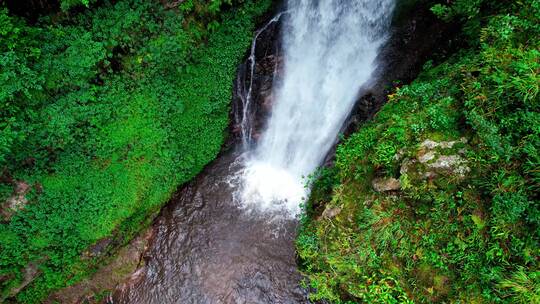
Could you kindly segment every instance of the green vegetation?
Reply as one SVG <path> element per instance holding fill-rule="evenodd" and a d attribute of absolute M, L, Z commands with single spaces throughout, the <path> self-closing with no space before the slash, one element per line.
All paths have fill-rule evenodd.
<path fill-rule="evenodd" d="M 302 269 L 308 278 L 307 284 L 313 289 L 312 300 L 325 299 L 335 303 L 540 303 L 540 99 L 540 0 L 506 1 L 458 0 L 449 5 L 434 5 L 432 11 L 445 20 L 458 19 L 464 23 L 462 38 L 468 40 L 470 47 L 459 52 L 437 67 L 427 62 L 423 73 L 412 84 L 399 88 L 373 120 L 367 123 L 338 148 L 336 167 L 323 170 L 320 178 L 313 181 L 314 190 L 308 202 L 297 242 Z"/>
<path fill-rule="evenodd" d="M 42 18 L 32 26 L 0 7 L 0 185 L 1 203 L 11 197 L 16 184 L 23 182 L 31 189 L 22 195 L 28 202 L 11 210 L 4 204 L 3 220 L 0 224 L 0 302 L 28 283 L 16 296 L 16 302 L 37 304 L 53 290 L 78 281 L 92 270 L 100 259 L 86 250 L 93 244 L 114 234 L 128 239 L 147 224 L 179 184 L 189 180 L 217 155 L 224 140 L 236 67 L 249 45 L 255 19 L 269 8 L 271 0 L 215 1 L 189 0 L 172 9 L 165 9 L 160 2 L 147 0 L 124 0 L 85 9 L 80 12 L 66 12 Z M 89 1 L 61 1 L 64 9 Z"/>

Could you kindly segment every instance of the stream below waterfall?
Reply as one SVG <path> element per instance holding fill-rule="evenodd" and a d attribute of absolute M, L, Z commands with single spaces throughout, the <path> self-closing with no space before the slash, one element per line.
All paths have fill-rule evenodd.
<path fill-rule="evenodd" d="M 306 291 L 300 287 L 301 276 L 296 266 L 294 242 L 300 203 L 309 190 L 304 187 L 304 176 L 311 174 L 321 164 L 336 140 L 361 91 L 366 88 L 376 67 L 376 59 L 380 46 L 385 42 L 394 4 L 394 0 L 288 0 L 285 12 L 277 15 L 256 33 L 250 55 L 245 65 L 241 92 L 237 92 L 240 103 L 236 117 L 241 135 L 237 147 L 219 157 L 194 180 L 177 192 L 154 225 L 155 236 L 146 254 L 146 264 L 137 278 L 115 293 L 111 301 L 115 303 L 160 303 L 308 303 Z M 261 86 L 254 82 L 261 65 L 257 60 L 257 45 L 264 31 L 279 23 L 281 34 L 278 54 L 273 54 L 274 61 L 269 79 L 271 93 L 266 96 L 266 106 L 271 108 L 266 115 L 259 115 Z"/>
<path fill-rule="evenodd" d="M 174 202 L 165 208 L 155 226 L 155 234 L 153 243 L 146 255 L 150 257 L 145 268 L 144 277 L 116 294 L 114 303 L 143 303 L 147 304 L 190 303 L 306 303 L 304 292 L 299 286 L 300 275 L 296 269 L 294 242 L 295 221 L 279 214 L 251 212 L 248 216 L 244 211 L 233 204 L 233 194 L 237 189 L 230 179 L 242 166 L 236 153 L 224 155 L 204 170 L 201 175 L 175 195 Z"/>

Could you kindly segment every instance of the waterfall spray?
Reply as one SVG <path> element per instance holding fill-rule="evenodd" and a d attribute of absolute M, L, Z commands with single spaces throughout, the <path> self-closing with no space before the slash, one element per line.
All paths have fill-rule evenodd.
<path fill-rule="evenodd" d="M 268 210 L 284 210 L 294 217 L 300 210 L 299 205 L 306 194 L 303 177 L 313 172 L 321 163 L 333 144 L 346 118 L 352 109 L 362 86 L 366 85 L 375 69 L 378 50 L 385 41 L 395 0 L 288 0 L 288 14 L 284 15 L 283 33 L 284 75 L 274 92 L 277 99 L 259 143 L 248 152 L 245 169 L 242 173 L 241 200 L 246 207 L 255 207 Z M 250 130 L 246 130 L 244 141 L 251 141 Z M 249 106 L 249 99 L 245 104 Z"/>

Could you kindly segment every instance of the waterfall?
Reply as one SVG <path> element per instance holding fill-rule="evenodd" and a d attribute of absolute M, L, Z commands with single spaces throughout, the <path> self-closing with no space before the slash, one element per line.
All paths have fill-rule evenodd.
<path fill-rule="evenodd" d="M 285 210 L 293 216 L 300 211 L 299 205 L 307 193 L 303 178 L 314 171 L 321 163 L 334 143 L 343 124 L 357 100 L 360 89 L 367 84 L 376 67 L 376 58 L 379 48 L 385 41 L 395 0 L 287 0 L 288 14 L 283 15 L 283 38 L 284 72 L 278 84 L 273 89 L 276 100 L 266 126 L 258 143 L 248 151 L 244 170 L 242 174 L 241 201 L 245 206 L 274 210 Z M 245 142 L 251 140 L 248 130 L 243 136 Z"/>

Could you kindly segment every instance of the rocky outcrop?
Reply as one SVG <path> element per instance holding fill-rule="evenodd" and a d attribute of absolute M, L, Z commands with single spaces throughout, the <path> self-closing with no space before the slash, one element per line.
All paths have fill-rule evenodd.
<path fill-rule="evenodd" d="M 84 259 L 88 259 L 97 258 L 101 257 L 109 251 L 107 250 L 111 248 L 110 247 L 114 246 L 114 240 L 112 237 L 108 237 L 100 240 L 90 247 L 84 252 L 83 251 L 82 258 Z"/>
<path fill-rule="evenodd" d="M 284 65 L 281 50 L 281 18 L 278 21 L 270 23 L 267 26 L 257 37 L 255 41 L 254 57 L 248 59 L 238 67 L 237 78 L 234 84 L 234 92 L 232 105 L 231 118 L 232 125 L 230 127 L 232 135 L 230 140 L 227 146 L 231 146 L 235 142 L 241 137 L 241 128 L 242 120 L 247 119 L 252 127 L 252 137 L 255 142 L 257 141 L 273 106 L 274 100 L 273 92 L 274 82 L 278 81 L 283 72 Z M 250 103 L 246 114 L 244 112 L 244 106 L 246 102 Z"/>
<path fill-rule="evenodd" d="M 114 257 L 89 278 L 85 279 L 74 285 L 67 287 L 56 292 L 49 297 L 45 303 L 49 304 L 56 303 L 72 304 L 87 303 L 100 303 L 98 295 L 120 287 L 126 282 L 136 280 L 138 274 L 144 266 L 144 254 L 153 236 L 153 229 L 149 228 L 134 239 L 127 245 L 120 249 Z M 85 254 L 90 257 L 101 253 L 106 247 L 110 246 L 110 239 L 105 239 L 97 243 Z"/>
<path fill-rule="evenodd" d="M 426 139 L 417 146 L 409 147 L 399 150 L 393 157 L 394 164 L 399 168 L 399 175 L 395 176 L 381 176 L 382 172 L 376 172 L 377 176 L 371 181 L 371 185 L 374 191 L 381 194 L 386 193 L 391 195 L 400 193 L 393 193 L 398 191 L 410 189 L 410 185 L 417 185 L 431 181 L 436 181 L 444 179 L 447 181 L 460 182 L 466 179 L 471 170 L 466 155 L 468 150 L 467 145 L 468 142 L 466 138 L 449 141 L 437 141 L 433 139 Z"/>
<path fill-rule="evenodd" d="M 26 196 L 31 191 L 31 186 L 27 182 L 23 181 L 16 181 L 13 183 L 14 187 L 13 194 L 8 198 L 5 201 L 0 208 L 0 212 L 2 216 L 3 220 L 7 221 L 17 212 L 25 208 L 29 201 Z"/>
<path fill-rule="evenodd" d="M 12 287 L 9 291 L 4 297 L 0 297 L 0 303 L 2 303 L 8 299 L 15 296 L 22 290 L 27 286 L 33 282 L 42 272 L 39 268 L 39 265 L 44 262 L 47 258 L 42 258 L 30 263 L 23 269 L 22 274 L 22 280 L 16 285 Z M 0 283 L 4 280 L 8 280 L 13 278 L 11 274 L 6 276 L 0 277 Z"/>
<path fill-rule="evenodd" d="M 320 218 L 318 219 L 331 219 L 335 217 L 341 213 L 342 209 L 341 207 L 333 207 L 329 205 L 327 205 Z"/>
<path fill-rule="evenodd" d="M 420 144 L 418 150 L 414 153 L 412 157 L 405 158 L 401 164 L 400 171 L 401 175 L 406 175 L 417 178 L 424 179 L 433 179 L 442 176 L 450 177 L 459 180 L 464 179 L 471 170 L 465 157 L 467 139 L 461 137 L 459 140 L 449 141 L 442 141 L 438 142 L 431 139 L 427 139 Z M 398 160 L 403 159 L 403 151 L 397 153 L 394 159 Z"/>
<path fill-rule="evenodd" d="M 401 182 L 398 179 L 394 178 L 375 178 L 372 182 L 373 189 L 378 192 L 382 192 L 395 191 L 400 190 L 401 186 Z"/>
<path fill-rule="evenodd" d="M 38 268 L 38 263 L 30 263 L 25 269 L 23 273 L 23 281 L 15 288 L 11 290 L 11 292 L 10 296 L 13 296 L 17 294 L 28 285 L 41 273 L 39 269 Z"/>

